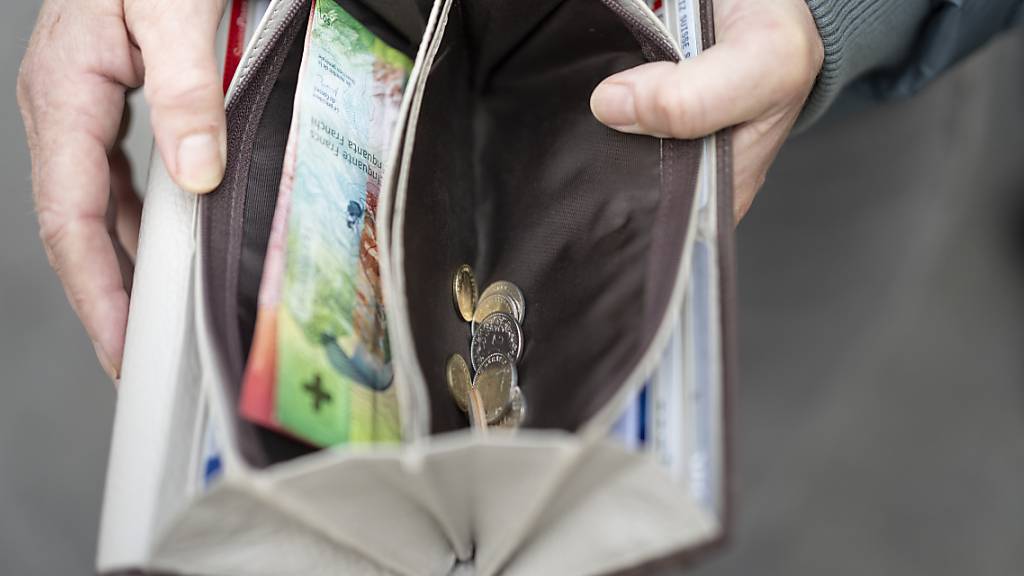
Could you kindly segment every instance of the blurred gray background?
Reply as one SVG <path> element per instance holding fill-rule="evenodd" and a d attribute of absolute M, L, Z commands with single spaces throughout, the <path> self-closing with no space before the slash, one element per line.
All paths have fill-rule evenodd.
<path fill-rule="evenodd" d="M 917 98 L 824 123 L 793 140 L 784 150 L 751 214 L 739 229 L 742 379 L 735 395 L 735 521 L 729 546 L 686 573 L 798 575 L 1004 575 L 1024 572 L 1024 216 L 1024 33 L 1003 37 Z M 38 7 L 35 2 L 5 2 L 0 9 L 0 121 L 0 449 L 0 576 L 91 574 L 115 393 L 94 359 L 91 345 L 70 309 L 39 245 L 31 203 L 28 157 L 14 95 L 15 75 Z M 143 166 L 151 151 L 142 120 L 129 139 L 132 154 Z"/>

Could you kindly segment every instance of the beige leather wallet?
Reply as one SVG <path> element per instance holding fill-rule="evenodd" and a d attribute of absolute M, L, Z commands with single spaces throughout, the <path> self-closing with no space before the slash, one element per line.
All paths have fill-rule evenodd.
<path fill-rule="evenodd" d="M 681 59 L 679 26 L 696 33 L 698 51 L 714 42 L 710 0 L 674 3 L 679 12 L 668 27 L 640 0 L 333 0 L 416 57 L 380 193 L 377 227 L 384 298 L 406 437 L 400 446 L 312 451 L 239 419 L 236 408 L 262 261 L 277 193 L 310 4 L 307 0 L 272 1 L 244 55 L 228 94 L 228 164 L 221 189 L 198 200 L 175 187 L 157 157 L 147 194 L 105 500 L 98 561 L 99 571 L 225 575 L 405 574 L 564 575 L 646 570 L 687 557 L 725 536 L 728 516 L 727 459 L 728 388 L 735 372 L 731 178 L 728 134 L 691 142 L 622 134 L 597 123 L 589 109 L 590 92 L 607 75 L 650 61 Z M 520 361 L 520 384 L 531 406 L 526 420 L 516 433 L 475 436 L 446 389 L 444 366 L 449 353 L 465 347 L 465 326 L 451 310 L 451 272 L 468 261 L 483 279 L 514 278 L 531 304 L 528 343 Z M 650 449 L 636 450 L 609 439 L 609 431 L 643 387 L 661 378 L 677 392 L 657 399 L 678 415 Z M 213 449 L 220 471 L 214 482 L 204 473 Z"/>

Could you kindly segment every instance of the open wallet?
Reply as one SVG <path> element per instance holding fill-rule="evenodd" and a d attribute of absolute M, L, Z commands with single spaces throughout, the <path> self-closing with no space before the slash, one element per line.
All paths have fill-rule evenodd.
<path fill-rule="evenodd" d="M 180 190 L 154 158 L 145 204 L 100 533 L 98 568 L 102 574 L 269 575 L 571 575 L 648 572 L 692 557 L 725 538 L 728 521 L 728 390 L 735 374 L 733 229 L 730 143 L 727 132 L 692 142 L 620 133 L 597 122 L 589 108 L 590 93 L 606 76 L 644 63 L 690 57 L 713 44 L 712 0 L 494 0 L 249 0 L 261 13 L 232 15 L 253 22 L 227 91 L 227 174 L 218 190 L 199 198 Z M 288 250 L 282 300 L 309 279 L 318 297 L 342 303 L 319 316 L 306 356 L 276 357 L 277 404 L 261 422 L 245 414 L 249 380 L 258 367 L 261 314 L 274 250 Z M 452 392 L 450 358 L 470 355 L 478 378 L 500 360 L 525 403 L 514 426 L 477 426 Z M 484 306 L 475 289 L 501 280 L 515 285 L 530 309 L 518 308 L 516 354 L 475 356 L 488 323 L 462 314 L 458 274 L 469 268 L 472 305 Z M 323 42 L 364 43 L 375 60 L 363 70 L 378 80 L 399 69 L 387 92 L 395 106 L 359 106 L 359 74 L 332 60 Z M 357 238 L 358 263 L 373 271 L 354 289 L 319 268 L 326 242 Z M 369 191 L 338 211 L 333 192 L 301 198 L 307 182 L 358 169 Z M 372 404 L 379 422 L 332 435 L 339 413 L 316 420 L 342 402 L 349 417 Z M 356 333 L 375 325 L 380 365 L 333 327 L 340 321 Z M 331 364 L 360 382 L 341 391 L 302 371 Z M 340 134 L 369 118 L 379 150 Z M 277 345 L 299 340 L 310 330 L 278 318 Z M 322 118 L 305 125 L 299 105 L 306 83 Z M 292 141 L 320 143 L 321 156 L 292 152 Z M 362 320 L 343 313 L 368 298 L 376 303 Z M 290 227 L 286 241 L 274 235 L 285 220 Z M 282 217 L 286 189 L 291 211 Z"/>

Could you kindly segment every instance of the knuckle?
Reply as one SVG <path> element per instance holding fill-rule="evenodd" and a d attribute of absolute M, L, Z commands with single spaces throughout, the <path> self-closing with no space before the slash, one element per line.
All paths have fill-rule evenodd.
<path fill-rule="evenodd" d="M 772 49 L 775 60 L 786 64 L 778 68 L 780 72 L 777 78 L 781 90 L 788 94 L 802 93 L 808 90 L 813 83 L 822 64 L 823 52 L 816 30 L 806 30 L 804 26 L 797 23 L 779 24 Z"/>
<path fill-rule="evenodd" d="M 80 317 L 89 317 L 88 312 L 91 301 L 79 286 L 74 283 L 64 281 L 65 292 L 72 307 Z M 56 270 L 59 276 L 61 270 Z"/>
<path fill-rule="evenodd" d="M 213 101 L 219 89 L 216 80 L 200 74 L 188 74 L 181 76 L 158 78 L 154 78 L 146 82 L 144 89 L 146 98 L 152 106 L 195 110 Z"/>
<path fill-rule="evenodd" d="M 34 56 L 31 51 L 25 55 L 20 66 L 16 81 L 16 95 L 19 108 L 24 112 L 28 112 L 32 106 L 32 97 L 38 68 L 34 61 Z"/>
<path fill-rule="evenodd" d="M 16 95 L 21 110 L 29 110 L 34 100 L 38 99 L 39 86 L 46 83 L 46 78 L 40 77 L 52 75 L 55 70 L 54 61 L 61 60 L 62 50 L 59 42 L 63 19 L 63 13 L 46 4 L 41 10 L 36 27 L 32 34 L 18 70 L 16 85 Z"/>
<path fill-rule="evenodd" d="M 668 82 L 661 82 L 655 92 L 653 102 L 654 113 L 659 125 L 653 127 L 662 131 L 677 135 L 685 129 L 684 120 L 689 114 L 693 114 L 694 110 L 689 110 L 688 99 L 683 88 Z"/>
<path fill-rule="evenodd" d="M 763 142 L 761 143 L 773 142 L 778 139 L 777 134 L 778 126 L 770 117 L 769 119 L 756 121 L 747 123 L 744 127 L 746 134 L 745 136 L 754 142 Z"/>
<path fill-rule="evenodd" d="M 39 225 L 39 235 L 41 240 L 44 245 L 51 260 L 51 264 L 55 265 L 53 255 L 60 247 L 67 232 L 69 225 L 69 220 L 66 214 L 58 208 L 46 205 L 48 206 L 40 206 L 37 210 L 37 217 Z"/>

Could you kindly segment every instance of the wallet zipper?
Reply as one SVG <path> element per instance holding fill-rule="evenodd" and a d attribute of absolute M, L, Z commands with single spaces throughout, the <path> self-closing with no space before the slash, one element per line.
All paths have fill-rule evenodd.
<path fill-rule="evenodd" d="M 269 47 L 274 46 L 287 31 L 288 25 L 302 10 L 304 6 L 308 4 L 308 0 L 279 0 L 270 6 L 249 44 L 226 93 L 225 107 L 229 108 L 234 104 L 238 94 L 246 88 L 251 78 L 251 71 L 259 66 L 266 58 L 270 51 Z M 273 30 L 269 37 L 265 35 L 267 31 L 275 20 L 280 21 L 273 26 Z M 285 4 L 287 7 L 279 17 L 278 13 Z"/>

